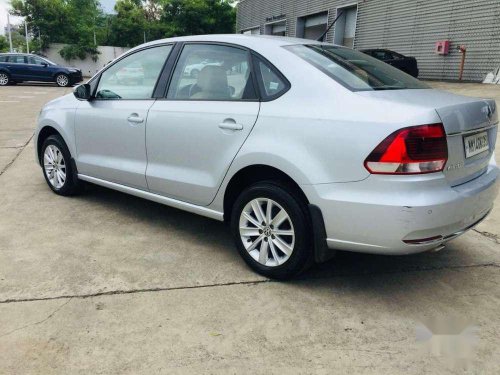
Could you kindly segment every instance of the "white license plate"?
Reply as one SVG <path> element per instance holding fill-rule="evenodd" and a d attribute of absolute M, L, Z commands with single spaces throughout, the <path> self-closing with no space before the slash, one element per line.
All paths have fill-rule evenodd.
<path fill-rule="evenodd" d="M 465 156 L 468 158 L 489 150 L 488 136 L 487 132 L 482 132 L 470 136 L 464 137 Z"/>

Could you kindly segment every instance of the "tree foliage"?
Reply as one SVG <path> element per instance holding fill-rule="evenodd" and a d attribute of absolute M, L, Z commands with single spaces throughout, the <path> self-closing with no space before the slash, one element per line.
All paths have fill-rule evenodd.
<path fill-rule="evenodd" d="M 85 58 L 89 53 L 94 59 L 98 54 L 96 46 L 102 39 L 103 30 L 102 26 L 106 20 L 98 0 L 12 0 L 11 3 L 14 15 L 25 17 L 28 23 L 30 33 L 39 39 L 42 49 L 48 48 L 49 43 L 64 43 L 68 45 L 61 54 L 65 59 Z M 96 35 L 96 45 L 94 42 L 94 31 Z"/>
<path fill-rule="evenodd" d="M 7 38 L 2 35 L 0 35 L 0 53 L 3 52 L 7 52 L 9 49 L 9 43 L 7 39 Z"/>
<path fill-rule="evenodd" d="M 43 50 L 52 42 L 69 44 L 60 53 L 65 59 L 84 58 L 88 55 L 97 58 L 97 45 L 111 45 L 132 47 L 147 41 L 174 36 L 201 34 L 226 33 L 233 33 L 235 29 L 235 9 L 231 4 L 233 0 L 117 0 L 115 7 L 115 14 L 109 15 L 104 14 L 98 0 L 11 0 L 12 13 L 27 18 L 30 33 L 36 37 Z"/>

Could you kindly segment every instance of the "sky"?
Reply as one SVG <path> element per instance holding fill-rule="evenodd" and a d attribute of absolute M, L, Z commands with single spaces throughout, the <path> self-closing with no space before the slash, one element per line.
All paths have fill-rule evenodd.
<path fill-rule="evenodd" d="M 10 7 L 10 0 L 0 0 L 0 35 L 4 35 L 4 29 L 7 24 L 7 11 Z M 116 2 L 116 0 L 99 0 L 105 12 L 109 13 L 113 12 L 114 5 Z M 19 18 L 11 16 L 11 24 L 20 23 L 21 21 Z"/>

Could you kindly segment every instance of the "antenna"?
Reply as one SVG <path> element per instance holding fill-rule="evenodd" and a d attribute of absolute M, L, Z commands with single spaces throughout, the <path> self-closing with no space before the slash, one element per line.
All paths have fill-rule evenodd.
<path fill-rule="evenodd" d="M 316 40 L 319 41 L 323 41 L 326 35 L 330 30 L 332 26 L 333 26 L 343 13 L 343 11 L 341 10 L 339 10 L 337 16 L 328 27 L 324 33 Z"/>

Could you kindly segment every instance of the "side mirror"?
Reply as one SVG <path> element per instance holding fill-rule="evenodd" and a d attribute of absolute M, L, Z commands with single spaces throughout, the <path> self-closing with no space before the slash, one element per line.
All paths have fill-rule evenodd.
<path fill-rule="evenodd" d="M 44 67 L 47 67 L 49 65 L 47 63 L 43 62 L 40 64 Z"/>
<path fill-rule="evenodd" d="M 74 91 L 74 95 L 78 100 L 82 100 L 89 101 L 91 98 L 91 88 L 89 84 L 82 84 L 78 86 L 77 86 Z"/>

